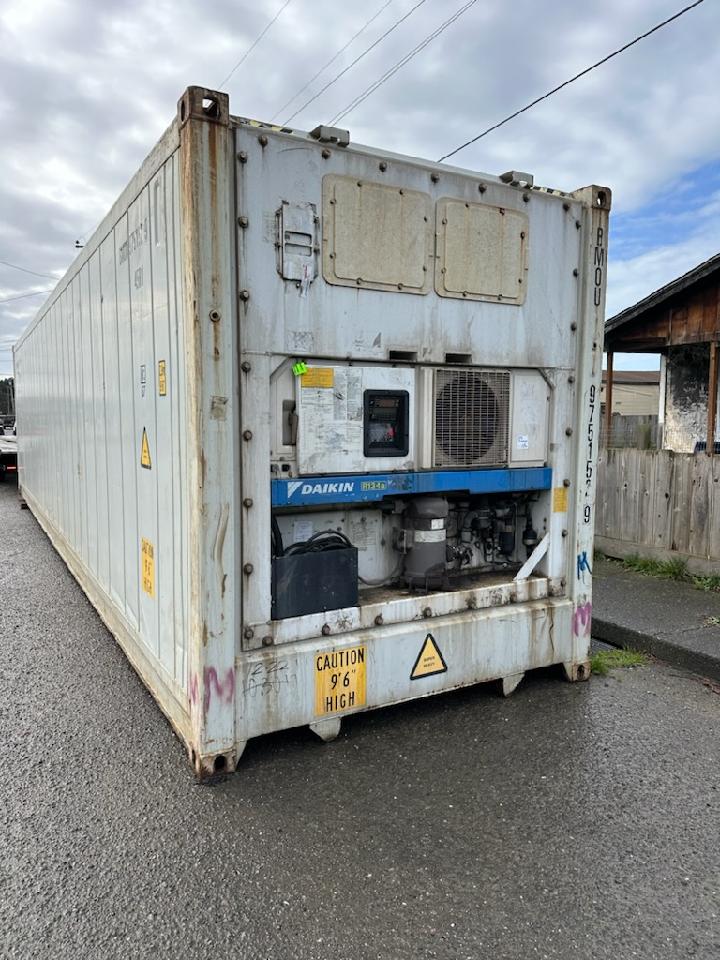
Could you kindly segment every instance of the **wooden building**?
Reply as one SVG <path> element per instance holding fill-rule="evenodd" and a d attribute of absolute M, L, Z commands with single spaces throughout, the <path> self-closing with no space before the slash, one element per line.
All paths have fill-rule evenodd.
<path fill-rule="evenodd" d="M 707 452 L 712 455 L 720 438 L 718 407 L 718 375 L 720 328 L 720 253 L 606 321 L 605 346 L 608 356 L 605 411 L 608 418 L 613 405 L 613 354 L 618 353 L 661 353 L 659 415 L 662 426 L 663 449 L 691 453 L 707 444 Z"/>
<path fill-rule="evenodd" d="M 624 416 L 658 416 L 660 374 L 659 370 L 649 371 L 637 371 L 615 370 L 613 376 L 612 405 L 612 413 Z M 601 396 L 601 409 L 605 412 L 607 371 L 603 371 L 602 375 Z"/>

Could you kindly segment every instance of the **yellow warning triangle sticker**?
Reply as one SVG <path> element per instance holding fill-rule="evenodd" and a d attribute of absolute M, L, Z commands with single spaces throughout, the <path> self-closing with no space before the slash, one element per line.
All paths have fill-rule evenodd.
<path fill-rule="evenodd" d="M 411 672 L 410 679 L 413 680 L 446 672 L 448 669 L 441 652 L 432 634 L 428 633 Z"/>
<path fill-rule="evenodd" d="M 151 458 L 149 444 L 145 427 L 143 429 L 141 447 L 141 455 L 140 462 L 142 468 L 151 469 Z"/>

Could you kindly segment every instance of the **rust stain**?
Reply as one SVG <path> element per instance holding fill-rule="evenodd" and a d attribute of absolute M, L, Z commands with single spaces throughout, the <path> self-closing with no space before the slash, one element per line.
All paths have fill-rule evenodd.
<path fill-rule="evenodd" d="M 208 632 L 207 623 L 203 620 L 202 633 L 202 644 L 205 648 L 207 646 L 208 638 Z"/>

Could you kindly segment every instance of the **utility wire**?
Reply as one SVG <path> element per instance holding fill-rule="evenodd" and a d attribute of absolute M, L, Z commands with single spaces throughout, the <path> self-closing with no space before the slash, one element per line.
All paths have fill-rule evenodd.
<path fill-rule="evenodd" d="M 261 32 L 247 49 L 235 65 L 230 72 L 218 86 L 220 90 L 230 79 L 237 70 L 244 62 L 274 24 L 292 0 L 286 0 L 283 4 Z"/>
<path fill-rule="evenodd" d="M 481 133 L 439 158 L 437 162 L 441 162 L 453 156 L 468 146 L 476 142 L 521 114 L 526 112 L 536 105 L 610 60 L 701 4 L 705 0 L 696 0 L 668 18 L 593 64 L 516 111 L 499 122 L 489 127 Z"/>
<path fill-rule="evenodd" d="M 5 303 L 19 300 L 35 296 L 52 292 L 53 287 L 49 289 L 31 292 L 16 296 L 5 298 L 0 299 L 0 303 Z"/>
<path fill-rule="evenodd" d="M 345 45 L 341 47 L 327 63 L 322 66 L 310 80 L 301 88 L 281 107 L 277 111 L 271 120 L 273 121 L 303 93 L 310 87 L 315 80 L 339 58 L 351 45 L 380 15 L 394 0 L 387 0 L 377 11 L 350 39 Z"/>
<path fill-rule="evenodd" d="M 413 14 L 418 8 L 424 4 L 428 0 L 419 0 L 409 11 L 396 21 L 378 38 L 347 66 L 308 100 L 290 116 L 283 122 L 286 127 L 293 119 L 318 98 L 387 37 L 391 33 Z"/>
<path fill-rule="evenodd" d="M 344 108 L 330 121 L 330 125 L 334 125 L 346 116 L 366 99 L 435 39 L 448 27 L 458 20 L 465 12 L 475 4 L 478 0 L 470 0 L 418 44 L 377 80 L 371 84 L 349 104 Z"/>
<path fill-rule="evenodd" d="M 4 265 L 23 272 L 34 276 L 56 280 L 57 279 L 54 275 L 50 275 L 36 272 L 4 260 L 0 260 L 0 264 Z"/>

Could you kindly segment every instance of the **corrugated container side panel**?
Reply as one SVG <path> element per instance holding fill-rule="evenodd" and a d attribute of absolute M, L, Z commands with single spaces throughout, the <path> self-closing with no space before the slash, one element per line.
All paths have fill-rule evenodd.
<path fill-rule="evenodd" d="M 20 343 L 17 356 L 25 431 L 22 450 L 23 488 L 72 551 L 71 565 L 80 561 L 89 577 L 82 585 L 102 607 L 104 592 L 118 610 L 126 627 L 137 636 L 177 697 L 177 686 L 187 689 L 187 594 L 184 582 L 189 570 L 188 537 L 185 345 L 183 334 L 180 264 L 180 211 L 176 155 L 170 154 L 130 201 L 126 210 L 116 206 L 114 226 L 76 269 Z M 153 554 L 143 580 L 142 540 Z M 158 361 L 164 361 L 164 384 L 160 394 Z M 143 463 L 143 432 L 147 439 L 149 462 Z"/>
<path fill-rule="evenodd" d="M 100 245 L 100 270 L 102 286 L 102 318 L 104 353 L 103 361 L 105 392 L 105 400 L 107 468 L 109 576 L 109 592 L 114 602 L 125 610 L 124 513 L 123 465 L 121 435 L 119 357 L 117 303 L 115 273 L 115 254 L 114 237 L 112 233 Z"/>
<path fill-rule="evenodd" d="M 149 257 L 152 276 L 152 296 L 154 340 L 154 404 L 156 412 L 157 515 L 158 531 L 157 555 L 158 607 L 159 620 L 158 633 L 159 659 L 170 676 L 175 676 L 174 623 L 173 612 L 177 601 L 174 571 L 175 535 L 174 526 L 173 475 L 177 466 L 173 455 L 172 408 L 177 401 L 176 391 L 168 386 L 168 378 L 174 371 L 170 362 L 169 349 L 171 319 L 168 286 L 169 281 L 165 191 L 166 167 L 163 167 L 149 184 L 150 218 Z"/>
<path fill-rule="evenodd" d="M 119 221 L 114 231 L 116 256 L 119 393 L 121 416 L 121 431 L 119 439 L 122 455 L 124 515 L 122 548 L 124 552 L 125 581 L 124 586 L 125 612 L 128 620 L 136 629 L 139 624 L 138 604 L 139 600 L 139 543 L 137 531 L 137 492 L 136 475 L 138 471 L 140 448 L 135 442 L 134 382 L 132 372 L 134 368 L 129 286 L 129 261 L 120 262 L 120 250 L 128 238 L 128 218 L 126 213 Z"/>
<path fill-rule="evenodd" d="M 167 242 L 169 279 L 169 293 L 171 306 L 170 341 L 170 367 L 168 387 L 172 398 L 173 463 L 175 467 L 172 472 L 175 540 L 173 556 L 176 601 L 173 612 L 175 639 L 175 680 L 183 689 L 187 689 L 187 637 L 188 621 L 186 613 L 190 572 L 188 548 L 188 534 L 189 506 L 188 501 L 187 426 L 185 399 L 187 395 L 182 300 L 180 237 L 180 204 L 178 182 L 178 156 L 176 152 L 166 166 L 166 194 L 168 201 L 166 218 L 168 234 Z"/>
<path fill-rule="evenodd" d="M 78 418 L 79 432 L 79 470 L 81 499 L 80 512 L 83 519 L 83 535 L 77 542 L 82 544 L 81 557 L 94 574 L 97 569 L 97 541 L 96 518 L 97 514 L 96 493 L 96 458 L 94 401 L 93 394 L 93 348 L 94 320 L 89 297 L 89 273 L 85 265 L 73 284 L 81 283 L 81 293 L 75 309 L 75 324 L 78 330 L 75 346 L 78 370 L 77 388 L 81 399 L 82 415 Z"/>
<path fill-rule="evenodd" d="M 70 287 L 61 296 L 55 316 L 55 338 L 57 346 L 57 372 L 56 377 L 58 397 L 58 408 L 60 412 L 60 425 L 70 424 L 67 397 L 67 342 L 63 334 L 68 322 L 72 301 L 72 288 Z M 61 429 L 56 431 L 55 442 L 56 454 L 55 461 L 58 478 L 58 512 L 60 516 L 61 528 L 66 537 L 71 533 L 68 520 L 70 488 L 68 481 L 68 460 L 67 453 L 64 449 L 65 431 Z M 72 430 L 70 430 L 70 440 L 72 452 Z"/>
<path fill-rule="evenodd" d="M 109 591 L 108 491 L 107 486 L 106 393 L 104 380 L 103 335 L 100 264 L 100 252 L 98 248 L 93 254 L 88 264 L 89 282 L 89 300 L 91 312 L 92 338 L 93 401 L 95 448 L 95 472 L 96 488 L 95 492 L 97 533 L 97 577 L 104 590 Z M 91 515 L 87 522 L 94 522 Z"/>
<path fill-rule="evenodd" d="M 128 211 L 128 229 L 131 240 L 129 247 L 129 280 L 133 359 L 130 379 L 135 400 L 134 462 L 137 472 L 137 495 L 138 539 L 135 546 L 136 557 L 140 559 L 142 544 L 153 556 L 152 572 L 148 575 L 150 583 L 139 575 L 142 586 L 139 597 L 140 634 L 145 644 L 157 656 L 158 610 L 157 587 L 158 556 L 157 501 L 158 496 L 156 479 L 158 471 L 155 412 L 154 363 L 151 290 L 152 282 L 149 259 L 150 239 L 148 216 L 148 191 L 146 186 Z M 144 451 L 148 457 L 144 466 L 143 461 Z"/>
<path fill-rule="evenodd" d="M 77 544 L 80 540 L 80 516 L 82 512 L 79 479 L 81 473 L 80 462 L 80 433 L 77 427 L 82 415 L 78 383 L 79 358 L 75 356 L 75 329 L 76 325 L 75 306 L 77 301 L 79 311 L 83 307 L 80 295 L 80 277 L 76 277 L 69 287 L 66 302 L 65 321 L 63 325 L 62 336 L 66 349 L 65 389 L 70 457 L 66 460 L 66 473 L 69 495 L 67 505 L 67 524 L 69 540 Z"/>

